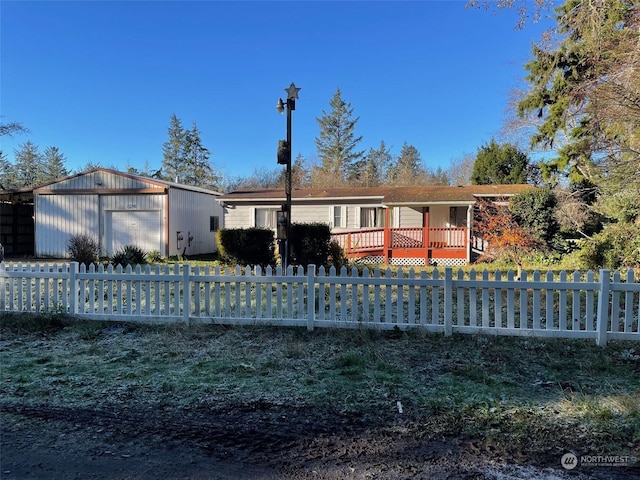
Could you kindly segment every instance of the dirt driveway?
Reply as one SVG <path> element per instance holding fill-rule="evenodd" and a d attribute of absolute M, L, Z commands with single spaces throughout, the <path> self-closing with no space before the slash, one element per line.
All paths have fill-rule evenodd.
<path fill-rule="evenodd" d="M 258 404 L 239 407 L 223 406 L 198 410 L 177 411 L 160 407 L 146 410 L 124 409 L 114 411 L 6 404 L 1 405 L 1 479 L 11 480 L 167 479 L 186 480 L 240 479 L 481 479 L 625 479 L 638 478 L 639 471 L 619 467 L 566 471 L 560 467 L 561 449 L 554 449 L 544 458 L 529 458 L 525 451 L 517 458 L 505 458 L 504 453 L 472 440 L 443 434 L 437 418 L 412 421 L 392 420 L 373 427 L 365 418 L 343 416 L 315 409 L 290 409 Z"/>

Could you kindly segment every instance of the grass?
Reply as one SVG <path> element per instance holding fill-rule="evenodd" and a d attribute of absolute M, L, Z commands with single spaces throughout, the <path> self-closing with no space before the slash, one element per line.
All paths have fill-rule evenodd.
<path fill-rule="evenodd" d="M 424 436 L 458 435 L 510 450 L 544 451 L 559 447 L 592 453 L 638 454 L 640 447 L 640 346 L 633 342 L 610 342 L 605 349 L 595 346 L 592 341 L 456 335 L 449 337 L 417 331 L 319 330 L 312 332 L 295 328 L 117 324 L 73 320 L 58 316 L 41 317 L 10 315 L 0 317 L 1 402 L 111 408 L 128 405 L 182 409 L 224 404 L 264 404 L 328 409 L 344 415 L 355 415 L 377 423 L 410 421 Z M 404 406 L 402 416 L 398 411 L 398 401 Z"/>

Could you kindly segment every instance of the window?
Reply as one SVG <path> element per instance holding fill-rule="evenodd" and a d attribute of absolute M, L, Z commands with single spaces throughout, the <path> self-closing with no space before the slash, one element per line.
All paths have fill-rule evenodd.
<path fill-rule="evenodd" d="M 265 228 L 275 229 L 277 225 L 277 209 L 273 208 L 255 208 L 255 226 Z"/>
<path fill-rule="evenodd" d="M 332 223 L 334 227 L 344 227 L 345 225 L 344 211 L 342 206 L 334 206 L 333 209 L 333 216 Z"/>
<path fill-rule="evenodd" d="M 210 231 L 213 232 L 219 230 L 219 217 L 217 216 L 210 216 Z"/>
<path fill-rule="evenodd" d="M 379 228 L 384 227 L 385 219 L 385 209 L 380 207 L 362 207 L 360 210 L 360 228 Z"/>

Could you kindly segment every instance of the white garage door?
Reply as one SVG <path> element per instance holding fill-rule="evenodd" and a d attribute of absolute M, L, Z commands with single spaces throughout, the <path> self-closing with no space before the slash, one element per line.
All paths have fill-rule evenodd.
<path fill-rule="evenodd" d="M 119 250 L 128 245 L 134 245 L 148 252 L 153 251 L 161 251 L 161 232 L 160 211 L 113 211 L 107 212 L 106 245 L 108 255 L 112 255 Z"/>

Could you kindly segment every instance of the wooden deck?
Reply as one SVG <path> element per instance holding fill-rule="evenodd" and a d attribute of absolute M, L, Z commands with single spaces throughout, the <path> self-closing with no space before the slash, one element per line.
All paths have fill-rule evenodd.
<path fill-rule="evenodd" d="M 347 258 L 384 257 L 385 265 L 393 258 L 398 259 L 404 258 L 409 259 L 424 258 L 427 265 L 430 259 L 466 259 L 468 255 L 468 235 L 466 227 L 441 228 L 431 227 L 403 227 L 401 228 L 386 228 L 364 229 L 335 233 L 330 237 L 343 248 Z"/>

